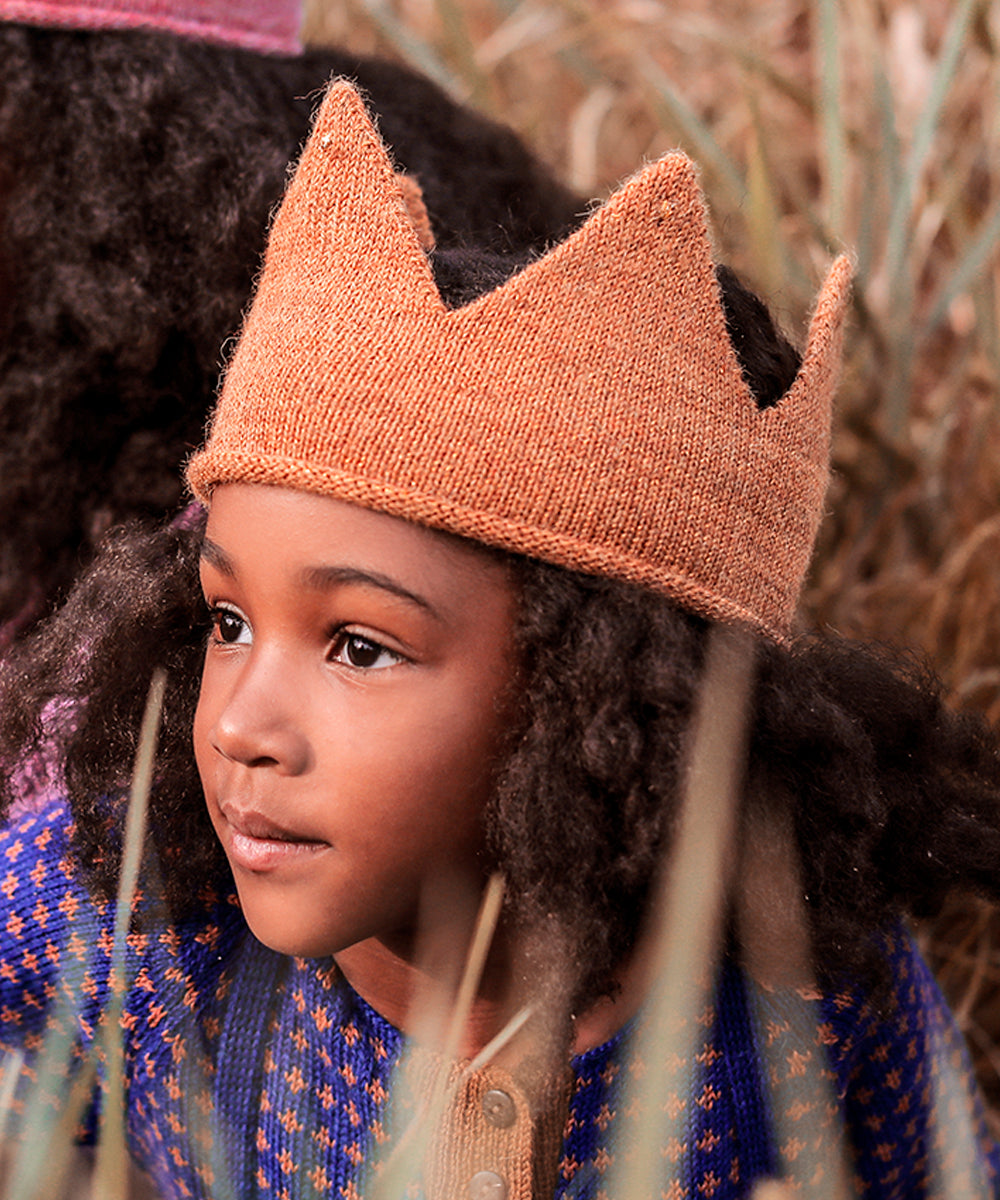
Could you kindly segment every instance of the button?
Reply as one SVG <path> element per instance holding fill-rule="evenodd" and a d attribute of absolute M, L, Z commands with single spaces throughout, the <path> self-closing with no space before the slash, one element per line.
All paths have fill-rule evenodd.
<path fill-rule="evenodd" d="M 501 1176 L 491 1171 L 479 1171 L 469 1181 L 469 1200 L 505 1200 L 507 1193 L 507 1184 Z"/>
<path fill-rule="evenodd" d="M 514 1101 L 505 1091 L 498 1089 L 490 1089 L 483 1095 L 482 1106 L 483 1112 L 487 1121 L 496 1128 L 505 1129 L 510 1127 L 515 1123 L 517 1115 Z"/>

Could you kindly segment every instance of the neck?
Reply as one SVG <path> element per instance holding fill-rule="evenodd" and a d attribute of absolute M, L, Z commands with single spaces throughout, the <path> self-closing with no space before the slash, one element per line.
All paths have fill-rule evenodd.
<path fill-rule="evenodd" d="M 416 1042 L 438 1049 L 444 1046 L 457 990 L 457 971 L 416 964 L 373 937 L 336 954 L 336 961 L 348 982 L 374 1010 Z M 646 996 L 650 980 L 650 938 L 644 937 L 616 974 L 614 997 L 602 997 L 572 1019 L 571 1053 L 580 1054 L 609 1040 L 637 1013 Z M 521 973 L 511 969 L 512 957 L 499 940 L 490 956 L 480 989 L 474 998 L 459 1038 L 458 1057 L 472 1059 L 503 1029 L 524 1003 L 524 997 L 513 994 L 507 981 Z M 519 1044 L 515 1039 L 499 1059 L 518 1054 Z"/>
<path fill-rule="evenodd" d="M 337 964 L 352 987 L 372 1008 L 409 1037 L 439 1050 L 447 1038 L 448 1016 L 453 1009 L 457 985 L 454 971 L 416 965 L 374 937 L 348 948 L 335 956 Z M 459 1057 L 473 1058 L 503 1027 L 511 1015 L 501 988 L 494 985 L 495 975 L 489 974 L 474 999 L 459 1039 Z"/>

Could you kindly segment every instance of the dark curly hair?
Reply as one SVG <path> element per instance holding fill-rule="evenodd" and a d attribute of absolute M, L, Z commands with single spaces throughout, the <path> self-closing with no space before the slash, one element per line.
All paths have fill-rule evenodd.
<path fill-rule="evenodd" d="M 682 749 L 700 676 L 708 622 L 635 585 L 570 572 L 532 560 L 514 560 L 521 596 L 518 622 L 520 719 L 487 816 L 492 853 L 507 877 L 511 915 L 522 929 L 550 928 L 554 914 L 576 970 L 576 1004 L 607 991 L 616 966 L 635 943 L 675 816 Z M 792 822 L 816 956 L 823 978 L 878 975 L 873 933 L 901 913 L 932 913 L 953 887 L 996 898 L 1000 892 L 1000 763 L 993 740 L 978 719 L 947 710 L 935 681 L 917 662 L 880 650 L 826 638 L 804 638 L 789 646 L 760 642 L 745 808 L 763 807 Z M 78 830 L 78 852 L 100 891 L 113 891 L 117 864 L 108 853 L 107 795 L 128 785 L 151 662 L 163 664 L 171 676 L 162 729 L 151 827 L 174 907 L 182 911 L 202 883 L 228 877 L 225 862 L 206 816 L 190 742 L 206 625 L 197 579 L 201 530 L 124 528 L 114 532 L 59 614 L 11 651 L 0 675 L 0 759 L 8 763 L 57 745 Z M 67 705 L 72 718 L 61 724 L 50 716 L 51 701 Z M 9 777 L 1 790 L 5 806 L 17 788 Z"/>
<path fill-rule="evenodd" d="M 586 206 L 555 181 L 512 132 L 459 106 L 428 80 L 398 65 L 328 49 L 291 57 L 274 56 L 152 32 L 79 32 L 0 22 L 0 470 L 0 626 L 29 625 L 68 585 L 106 527 L 129 517 L 165 514 L 182 498 L 177 465 L 200 441 L 217 385 L 221 345 L 238 328 L 263 246 L 265 231 L 324 85 L 334 74 L 353 78 L 367 94 L 399 167 L 417 176 L 442 250 L 469 242 L 503 255 L 543 247 L 565 235 Z"/>
<path fill-rule="evenodd" d="M 709 622 L 632 585 L 524 562 L 519 634 L 525 671 L 522 730 L 505 763 L 490 813 L 494 848 L 527 929 L 542 929 L 556 912 L 579 966 L 578 986 L 584 999 L 607 990 L 616 965 L 636 941 L 676 815 L 685 740 L 701 675 Z M 934 914 L 951 888 L 1000 899 L 1000 759 L 994 738 L 979 719 L 947 710 L 937 682 L 921 662 L 889 649 L 812 635 L 783 646 L 760 638 L 742 820 L 763 812 L 773 828 L 790 828 L 818 971 L 825 983 L 860 977 L 879 987 L 883 968 L 875 934 L 901 916 Z"/>
<path fill-rule="evenodd" d="M 419 179 L 439 249 L 434 266 L 442 287 L 460 304 L 504 278 L 527 256 L 562 238 L 581 218 L 586 204 L 554 180 L 511 131 L 456 104 L 431 82 L 400 65 L 330 49 L 292 57 L 272 56 L 150 32 L 79 32 L 0 22 L 0 391 L 0 643 L 32 625 L 65 592 L 106 528 L 129 518 L 163 515 L 182 499 L 178 464 L 200 442 L 219 376 L 221 345 L 238 327 L 263 245 L 266 226 L 328 78 L 350 76 L 365 91 L 399 167 Z M 727 311 L 746 302 L 742 292 L 723 277 Z M 729 320 L 738 350 L 742 316 Z"/>
<path fill-rule="evenodd" d="M 669 845 L 677 804 L 682 751 L 703 664 L 709 622 L 638 586 L 511 557 L 521 596 L 516 633 L 520 662 L 518 719 L 487 815 L 490 850 L 508 878 L 509 915 L 524 930 L 557 927 L 572 968 L 572 1003 L 583 1004 L 612 987 L 613 973 L 638 937 L 657 867 Z M 967 888 L 996 899 L 1000 890 L 1000 762 L 995 744 L 978 719 L 946 710 L 935 680 L 913 659 L 829 638 L 804 638 L 786 646 L 761 639 L 742 818 L 763 812 L 792 831 L 819 972 L 826 981 L 847 974 L 877 978 L 878 956 L 872 935 L 899 914 L 932 912 L 951 888 Z M 228 870 L 205 813 L 189 739 L 207 622 L 196 579 L 202 527 L 115 530 L 60 612 L 9 654 L 0 674 L 0 762 L 14 764 L 35 753 L 55 750 L 64 761 L 68 796 L 78 824 L 78 852 L 99 890 L 112 889 L 117 865 L 107 848 L 107 796 L 127 786 L 150 669 L 158 661 L 170 674 L 151 824 L 173 904 L 182 908 L 203 882 Z M 731 320 L 740 322 L 743 368 L 761 404 L 771 403 L 790 385 L 798 360 L 761 305 L 727 274 Z M 500 270 L 490 256 L 448 257 L 454 276 L 486 286 Z M 1 796 L 5 807 L 17 791 L 16 779 L 6 779 Z"/>

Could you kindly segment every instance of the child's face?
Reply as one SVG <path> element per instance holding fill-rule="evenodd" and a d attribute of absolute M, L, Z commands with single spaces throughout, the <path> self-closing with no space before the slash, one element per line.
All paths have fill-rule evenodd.
<path fill-rule="evenodd" d="M 278 951 L 308 956 L 331 954 L 373 935 L 405 954 L 425 884 L 443 877 L 478 883 L 482 873 L 482 812 L 505 723 L 504 703 L 513 674 L 511 639 L 514 593 L 503 563 L 408 522 L 328 498 L 264 485 L 225 485 L 213 497 L 202 561 L 202 584 L 213 618 L 194 730 L 196 757 L 211 819 L 231 864 L 248 924 L 260 940 Z"/>

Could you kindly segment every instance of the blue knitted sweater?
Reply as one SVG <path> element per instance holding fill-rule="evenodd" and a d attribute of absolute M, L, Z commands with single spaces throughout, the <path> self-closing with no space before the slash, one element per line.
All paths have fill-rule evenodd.
<path fill-rule="evenodd" d="M 807 1180 L 825 1128 L 845 1129 L 851 1172 L 863 1196 L 912 1200 L 932 1193 L 937 1171 L 958 1169 L 970 1196 L 993 1195 L 996 1167 L 953 1024 L 927 969 L 908 938 L 901 934 L 886 939 L 895 979 L 892 993 L 878 1013 L 857 994 L 791 1000 L 756 989 L 730 961 L 720 971 L 714 996 L 690 1030 L 691 1055 L 662 1063 L 640 1063 L 634 1030 L 628 1027 L 611 1041 L 571 1060 L 572 1082 L 555 1179 L 555 1197 L 600 1198 L 617 1159 L 628 1154 L 628 1129 L 636 1114 L 629 1085 L 649 1069 L 665 1072 L 670 1084 L 662 1144 L 663 1195 L 679 1200 L 731 1200 L 748 1195 L 755 1178 L 778 1171 Z M 402 1035 L 352 991 L 331 960 L 295 960 L 272 953 L 252 939 L 233 897 L 205 893 L 197 918 L 171 924 L 148 895 L 138 899 L 122 1002 L 128 1128 L 132 1152 L 164 1197 L 358 1197 L 402 1119 L 394 1099 L 393 1072 L 404 1050 Z M 88 1052 L 108 1003 L 113 911 L 90 898 L 69 852 L 72 821 L 60 802 L 0 832 L 0 1044 L 28 1051 L 27 1078 L 47 1027 L 72 1013 L 77 1058 Z"/>

